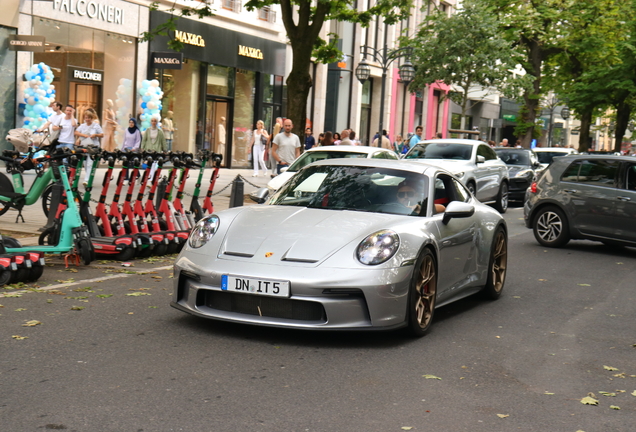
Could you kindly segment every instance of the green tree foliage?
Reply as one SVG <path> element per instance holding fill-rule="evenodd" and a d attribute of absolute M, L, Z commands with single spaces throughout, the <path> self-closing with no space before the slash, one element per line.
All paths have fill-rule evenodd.
<path fill-rule="evenodd" d="M 360 2 L 353 0 L 249 0 L 244 4 L 248 11 L 276 4 L 280 5 L 282 18 L 292 50 L 292 68 L 287 79 L 287 115 L 294 123 L 294 133 L 302 137 L 307 116 L 307 101 L 310 89 L 313 84 L 310 72 L 312 57 L 318 62 L 329 63 L 341 58 L 341 53 L 335 46 L 338 35 L 330 34 L 332 44 L 319 37 L 321 30 L 325 22 L 332 20 L 355 22 L 367 27 L 374 17 L 381 17 L 387 24 L 392 24 L 409 15 L 413 0 L 376 0 L 368 11 L 360 12 L 356 7 Z"/>
<path fill-rule="evenodd" d="M 504 90 L 510 81 L 512 65 L 510 44 L 501 37 L 496 18 L 492 12 L 482 1 L 469 0 L 462 2 L 462 8 L 455 14 L 448 16 L 443 12 L 431 15 L 413 38 L 402 42 L 414 48 L 414 62 L 416 69 L 416 75 L 410 89 L 418 89 L 430 84 L 441 81 L 452 87 L 453 91 L 449 93 L 449 97 L 462 108 L 462 118 L 461 127 L 464 128 L 466 115 L 471 106 L 471 92 L 475 91 L 474 86 Z"/>
<path fill-rule="evenodd" d="M 624 30 L 627 24 L 622 17 L 627 17 L 625 6 L 629 3 L 622 0 L 591 0 L 584 2 L 574 2 L 560 23 L 562 29 L 559 44 L 562 50 L 548 61 L 544 70 L 546 87 L 552 90 L 574 110 L 574 114 L 581 120 L 579 140 L 579 150 L 584 151 L 588 149 L 590 138 L 590 127 L 595 116 L 600 114 L 610 106 L 620 103 L 633 91 L 634 83 L 629 81 L 629 68 L 633 77 L 633 52 L 627 59 L 625 51 L 630 44 L 627 39 L 629 34 Z"/>

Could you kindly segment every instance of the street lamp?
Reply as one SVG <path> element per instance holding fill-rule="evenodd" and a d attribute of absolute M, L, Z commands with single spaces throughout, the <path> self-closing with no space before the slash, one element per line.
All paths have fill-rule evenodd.
<path fill-rule="evenodd" d="M 382 139 L 385 91 L 387 72 L 389 67 L 394 60 L 402 57 L 406 57 L 406 61 L 400 66 L 399 71 L 400 80 L 407 85 L 414 80 L 415 70 L 409 59 L 413 49 L 409 47 L 400 48 L 389 51 L 386 41 L 386 33 L 384 48 L 380 50 L 365 45 L 361 47 L 364 56 L 358 65 L 355 71 L 356 76 L 362 84 L 370 77 L 370 66 L 366 59 L 368 54 L 379 64 L 382 69 L 381 98 L 380 103 L 378 139 L 378 147 L 382 147 Z"/>

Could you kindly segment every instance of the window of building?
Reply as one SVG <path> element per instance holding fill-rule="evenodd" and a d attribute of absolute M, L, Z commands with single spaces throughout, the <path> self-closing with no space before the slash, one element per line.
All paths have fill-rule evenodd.
<path fill-rule="evenodd" d="M 276 11 L 272 10 L 271 6 L 266 6 L 258 10 L 259 18 L 260 19 L 272 23 L 276 21 Z"/>
<path fill-rule="evenodd" d="M 16 52 L 4 49 L 0 51 L 0 92 L 3 96 L 0 102 L 0 136 L 5 137 L 10 129 L 14 128 L 15 116 L 15 88 L 16 78 L 15 74 L 16 66 Z M 8 46 L 8 36 L 16 34 L 16 30 L 6 27 L 0 26 L 0 45 L 4 47 Z M 12 148 L 12 145 L 3 140 L 2 149 L 7 149 Z"/>
<path fill-rule="evenodd" d="M 242 1 L 238 0 L 222 0 L 222 5 L 223 9 L 230 10 L 237 13 L 240 13 L 242 9 Z"/>

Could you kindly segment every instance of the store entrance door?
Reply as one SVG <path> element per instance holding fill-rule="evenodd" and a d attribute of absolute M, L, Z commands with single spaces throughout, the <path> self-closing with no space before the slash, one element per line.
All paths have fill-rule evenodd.
<path fill-rule="evenodd" d="M 229 116 L 230 101 L 221 99 L 208 98 L 206 102 L 206 129 L 204 137 L 203 149 L 208 149 L 223 156 L 222 164 L 223 168 L 228 166 L 228 133 L 227 120 Z"/>
<path fill-rule="evenodd" d="M 83 121 L 83 114 L 88 108 L 92 108 L 96 113 L 101 122 L 101 114 L 98 108 L 101 104 L 100 98 L 101 94 L 101 84 L 90 84 L 70 81 L 69 84 L 69 104 L 75 107 L 76 111 L 75 115 L 77 120 L 80 125 Z"/>

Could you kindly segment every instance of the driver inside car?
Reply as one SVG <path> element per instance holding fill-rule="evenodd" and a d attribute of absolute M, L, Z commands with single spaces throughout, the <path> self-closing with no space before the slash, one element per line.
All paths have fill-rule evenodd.
<path fill-rule="evenodd" d="M 421 203 L 423 200 L 423 194 L 420 186 L 407 180 L 403 180 L 398 186 L 396 195 L 398 203 L 412 210 L 412 215 L 419 215 L 421 210 Z"/>

